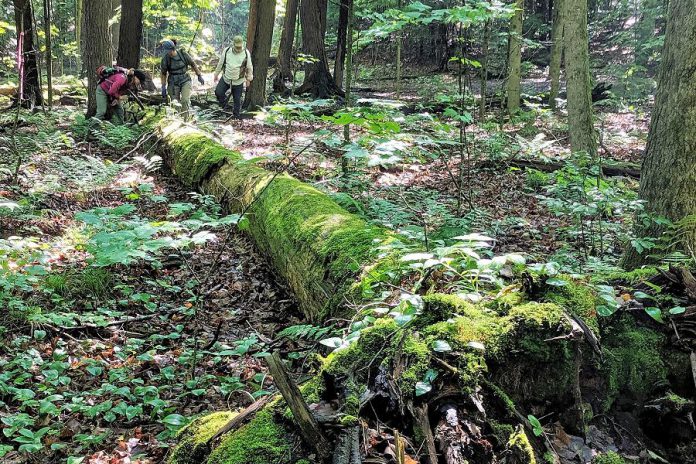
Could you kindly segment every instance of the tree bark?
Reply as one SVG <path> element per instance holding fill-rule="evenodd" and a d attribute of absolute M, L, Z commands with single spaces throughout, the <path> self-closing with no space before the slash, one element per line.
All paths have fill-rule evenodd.
<path fill-rule="evenodd" d="M 96 73 L 96 69 L 101 65 L 111 65 L 112 60 L 109 34 L 105 33 L 108 29 L 108 23 L 111 12 L 111 3 L 101 0 L 83 0 L 83 20 L 82 29 L 84 36 L 84 45 L 83 50 L 84 64 L 88 79 L 88 100 L 87 117 L 91 117 L 95 115 L 96 111 L 96 86 L 98 81 Z"/>
<path fill-rule="evenodd" d="M 46 69 L 48 93 L 48 106 L 49 110 L 52 109 L 53 97 L 52 77 L 53 73 L 52 65 L 53 61 L 52 56 L 51 24 L 52 10 L 51 0 L 43 0 L 44 16 L 44 28 L 46 51 Z"/>
<path fill-rule="evenodd" d="M 514 16 L 510 19 L 509 34 L 508 65 L 508 72 L 506 89 L 507 91 L 507 111 L 511 114 L 518 110 L 520 106 L 521 96 L 521 56 L 522 34 L 523 18 L 524 0 L 515 0 L 514 6 L 515 10 Z"/>
<path fill-rule="evenodd" d="M 246 93 L 245 105 L 249 110 L 254 110 L 262 106 L 266 103 L 266 97 L 265 93 L 269 58 L 270 56 L 275 15 L 275 0 L 254 0 L 257 5 L 256 17 L 257 23 L 253 28 L 255 36 L 252 41 L 254 45 L 251 55 L 254 71 L 254 78 Z"/>
<path fill-rule="evenodd" d="M 259 8 L 259 0 L 250 0 L 250 1 L 247 30 L 247 38 L 246 45 L 249 52 L 253 52 L 254 46 L 255 30 L 258 23 L 257 17 Z"/>
<path fill-rule="evenodd" d="M 287 0 L 286 5 L 286 12 L 284 20 L 283 29 L 280 41 L 278 56 L 278 72 L 273 82 L 274 92 L 281 93 L 286 91 L 285 83 L 292 80 L 292 56 L 298 8 L 298 0 Z"/>
<path fill-rule="evenodd" d="M 696 86 L 696 14 L 692 0 L 673 0 L 669 3 L 668 20 L 654 109 L 652 116 L 645 155 L 642 166 L 639 196 L 646 201 L 646 212 L 665 217 L 675 222 L 696 214 L 696 196 L 693 191 L 696 180 Z M 696 231 L 686 228 L 681 245 L 686 254 L 692 256 L 696 251 Z M 645 256 L 641 255 L 633 248 L 629 248 L 622 263 L 627 268 L 633 268 L 645 262 Z M 644 228 L 639 224 L 638 235 L 644 237 L 659 237 L 664 229 L 654 224 Z"/>
<path fill-rule="evenodd" d="M 122 0 L 122 7 L 118 47 L 117 64 L 127 68 L 138 68 L 140 60 L 140 51 L 143 32 L 143 0 Z"/>
<path fill-rule="evenodd" d="M 18 39 L 21 36 L 22 47 L 19 59 L 21 70 L 22 68 L 20 90 L 18 94 L 18 104 L 24 104 L 28 102 L 34 105 L 42 105 L 43 99 L 39 79 L 39 75 L 37 57 L 37 52 L 34 41 L 35 34 L 33 22 L 32 4 L 30 0 L 14 0 L 15 24 Z"/>
<path fill-rule="evenodd" d="M 570 142 L 572 152 L 585 152 L 592 156 L 596 155 L 597 145 L 593 123 L 590 76 L 589 69 L 588 35 L 587 22 L 587 0 L 566 0 L 564 34 L 564 42 L 574 45 L 566 48 L 565 53 L 565 64 L 567 85 L 568 115 Z"/>
<path fill-rule="evenodd" d="M 560 76 L 563 51 L 564 19 L 565 14 L 563 9 L 566 0 L 555 0 L 553 5 L 552 40 L 550 61 L 549 68 L 549 76 L 551 84 L 549 99 L 549 104 L 552 109 L 556 110 L 556 101 L 558 97 L 560 88 Z"/>
<path fill-rule="evenodd" d="M 485 22 L 484 26 L 482 46 L 482 55 L 480 77 L 480 89 L 481 97 L 479 103 L 479 117 L 482 121 L 485 117 L 488 69 L 488 61 L 489 47 L 491 35 L 491 21 L 490 19 Z"/>
<path fill-rule="evenodd" d="M 343 79 L 345 63 L 348 22 L 348 13 L 352 0 L 341 0 L 339 7 L 340 8 L 337 32 L 337 48 L 334 69 L 334 79 L 336 84 L 339 88 L 343 88 Z"/>
<path fill-rule="evenodd" d="M 111 0 L 111 11 L 109 21 L 109 28 L 111 40 L 111 56 L 117 56 L 119 44 L 121 13 L 120 9 L 121 5 L 121 0 Z"/>
<path fill-rule="evenodd" d="M 326 8 L 327 0 L 303 0 L 300 6 L 300 15 L 303 43 L 303 52 L 312 57 L 314 61 L 305 64 L 305 78 L 303 83 L 297 91 L 296 94 L 309 93 L 315 98 L 325 98 L 331 95 L 343 95 L 342 91 L 336 84 L 332 77 L 328 67 L 328 61 L 325 48 L 324 30 L 326 22 Z"/>

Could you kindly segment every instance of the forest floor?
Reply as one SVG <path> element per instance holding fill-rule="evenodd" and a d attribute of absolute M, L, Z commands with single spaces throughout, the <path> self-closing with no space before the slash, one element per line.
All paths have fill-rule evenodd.
<path fill-rule="evenodd" d="M 1 381 L 12 388 L 2 391 L 0 414 L 3 426 L 0 454 L 2 463 L 77 462 L 86 455 L 85 463 L 161 462 L 174 433 L 188 418 L 207 410 L 241 408 L 265 393 L 270 384 L 260 357 L 269 346 L 284 349 L 284 342 L 273 340 L 281 328 L 300 321 L 296 304 L 259 255 L 248 237 L 239 232 L 227 233 L 219 207 L 207 197 L 188 193 L 178 182 L 158 169 L 158 163 L 116 162 L 133 144 L 120 145 L 128 132 L 105 134 L 101 141 L 79 142 L 80 123 L 69 124 L 75 113 L 59 109 L 50 116 L 22 114 L 18 137 L 27 147 L 17 183 L 3 182 L 0 189 L 0 269 L 32 267 L 21 282 L 4 280 L 0 290 L 3 307 L 0 353 Z M 166 237 L 182 242 L 167 254 L 155 255 L 159 242 Z M 196 285 L 207 278 L 205 295 L 198 294 Z"/>
<path fill-rule="evenodd" d="M 299 370 L 305 370 L 309 351 L 328 329 L 301 345 L 278 336 L 283 328 L 303 323 L 295 304 L 244 234 L 227 232 L 238 218 L 226 216 L 211 198 L 190 194 L 160 168 L 160 161 L 149 150 L 130 151 L 141 134 L 135 129 L 112 127 L 99 131 L 94 142 L 84 142 L 86 124 L 69 108 L 47 116 L 22 114 L 18 133 L 24 154 L 15 186 L 9 182 L 14 169 L 1 173 L 5 180 L 0 189 L 0 269 L 31 269 L 12 284 L 19 292 L 0 287 L 0 298 L 9 308 L 0 349 L 0 381 L 13 386 L 2 394 L 0 455 L 5 462 L 123 463 L 140 458 L 142 464 L 162 461 L 177 429 L 189 418 L 200 412 L 240 407 L 267 393 L 270 384 L 260 357 L 273 347 L 290 354 Z M 207 101 L 197 115 L 197 124 L 228 146 L 274 170 L 284 170 L 326 192 L 349 210 L 434 248 L 459 235 L 478 231 L 494 238 L 494 253 L 522 252 L 533 261 L 557 261 L 564 271 L 612 272 L 630 234 L 628 225 L 641 206 L 636 197 L 637 181 L 630 176 L 600 177 L 597 170 L 613 162 L 639 164 L 645 144 L 649 112 L 609 109 L 599 112 L 602 142 L 601 161 L 570 157 L 564 119 L 533 103 L 510 120 L 492 115 L 466 126 L 466 151 L 458 148 L 459 126 L 448 114 L 459 114 L 453 102 L 438 98 L 456 82 L 449 74 L 405 80 L 403 103 L 394 101 L 392 81 L 358 82 L 369 109 L 350 115 L 352 144 L 346 149 L 341 141 L 344 119 L 314 116 L 321 107 L 304 101 L 282 102 L 252 118 L 234 121 L 210 107 L 211 90 L 197 94 L 193 101 Z M 556 170 L 521 169 L 515 162 L 522 160 L 560 164 Z M 8 140 L 12 117 L 4 117 L 0 136 Z M 524 86 L 531 92 L 541 84 L 532 79 Z"/>

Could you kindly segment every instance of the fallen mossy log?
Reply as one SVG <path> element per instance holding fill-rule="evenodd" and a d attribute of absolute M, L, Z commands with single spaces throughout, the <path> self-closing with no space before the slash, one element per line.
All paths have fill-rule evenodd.
<path fill-rule="evenodd" d="M 177 121 L 167 120 L 158 126 L 165 150 L 165 158 L 175 174 L 188 186 L 213 195 L 233 212 L 244 212 L 248 222 L 248 230 L 260 250 L 285 280 L 298 300 L 302 310 L 309 320 L 316 321 L 322 320 L 335 311 L 354 286 L 364 267 L 374 262 L 377 247 L 391 238 L 386 230 L 368 225 L 365 221 L 343 209 L 326 195 L 314 188 L 286 174 L 273 173 L 260 167 L 253 161 L 244 160 L 240 154 L 225 148 L 197 129 Z"/>
<path fill-rule="evenodd" d="M 607 417 L 616 409 L 635 419 L 631 430 L 640 430 L 639 419 L 644 404 L 659 397 L 676 405 L 693 391 L 688 354 L 671 347 L 667 328 L 626 308 L 600 321 L 597 317 L 598 295 L 587 283 L 564 275 L 565 286 L 553 287 L 541 279 L 529 278 L 529 285 L 511 285 L 494 298 L 475 304 L 455 295 L 423 294 L 423 308 L 406 323 L 365 308 L 360 316 L 369 315 L 377 319 L 352 343 L 323 358 L 316 374 L 299 389 L 329 442 L 335 443 L 335 464 L 356 463 L 356 433 L 362 436 L 359 455 L 377 460 L 393 448 L 424 463 L 499 462 L 508 455 L 521 464 L 536 463 L 544 455 L 553 462 L 560 462 L 548 439 L 536 439 L 526 415 L 552 418 L 545 424 L 581 436 L 594 417 Z M 166 121 L 159 125 L 170 167 L 186 184 L 216 196 L 226 206 L 249 217 L 247 229 L 259 247 L 296 294 L 308 319 L 323 320 L 341 306 L 341 298 L 354 297 L 357 303 L 366 303 L 358 284 L 371 281 L 370 267 L 378 264 L 374 249 L 392 238 L 386 230 L 372 227 L 344 210 L 319 191 L 287 175 L 272 173 L 213 142 L 203 133 L 180 122 Z M 169 457 L 169 464 L 309 464 L 313 443 L 301 445 L 291 411 L 279 396 L 241 421 L 232 421 L 236 412 L 216 413 L 197 419 L 180 433 L 178 444 Z M 671 424 L 671 416 L 691 409 L 674 407 L 657 412 L 659 424 Z M 690 438 L 687 430 L 676 427 L 674 436 Z M 590 348 L 587 331 L 597 337 Z M 411 438 L 408 442 L 394 442 L 400 436 Z M 584 328 L 578 329 L 576 320 L 582 320 Z"/>
<path fill-rule="evenodd" d="M 558 162 L 517 159 L 497 161 L 485 161 L 478 166 L 483 167 L 498 167 L 502 164 L 508 166 L 526 169 L 530 168 L 545 172 L 552 172 L 565 168 L 565 164 Z M 640 179 L 640 166 L 636 164 L 628 163 L 618 164 L 601 165 L 603 175 L 610 177 L 617 176 L 628 177 L 636 179 Z"/>

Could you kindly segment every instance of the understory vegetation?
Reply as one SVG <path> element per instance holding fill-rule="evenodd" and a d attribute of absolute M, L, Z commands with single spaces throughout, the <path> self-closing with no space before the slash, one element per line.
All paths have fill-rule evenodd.
<path fill-rule="evenodd" d="M 691 78 L 696 46 L 689 42 L 696 15 L 688 0 L 577 0 L 486 2 L 218 1 L 153 2 L 148 0 L 42 2 L 18 0 L 0 8 L 0 116 L 0 463 L 166 464 L 568 464 L 689 463 L 696 454 L 696 212 L 693 191 L 696 83 Z M 215 95 L 218 55 L 243 31 L 254 69 L 241 118 L 219 105 Z M 109 104 L 123 107 L 126 122 L 95 119 L 96 65 L 115 63 L 148 71 L 148 79 Z M 203 74 L 194 78 L 191 115 L 175 98 L 170 101 L 159 79 L 163 39 L 192 54 Z"/>

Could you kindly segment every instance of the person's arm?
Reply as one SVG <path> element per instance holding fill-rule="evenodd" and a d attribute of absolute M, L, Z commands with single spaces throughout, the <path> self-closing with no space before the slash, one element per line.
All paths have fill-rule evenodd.
<path fill-rule="evenodd" d="M 196 74 L 198 78 L 198 82 L 202 85 L 204 85 L 204 80 L 202 76 L 202 73 L 193 59 L 188 53 L 185 53 L 185 57 L 189 64 L 192 68 Z"/>
<path fill-rule="evenodd" d="M 161 64 L 161 87 L 162 97 L 164 98 L 166 97 L 167 87 L 167 72 L 166 55 L 162 57 Z"/>

